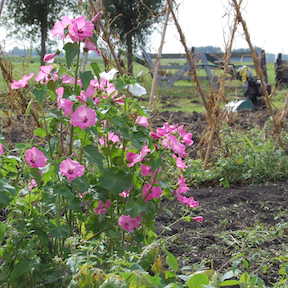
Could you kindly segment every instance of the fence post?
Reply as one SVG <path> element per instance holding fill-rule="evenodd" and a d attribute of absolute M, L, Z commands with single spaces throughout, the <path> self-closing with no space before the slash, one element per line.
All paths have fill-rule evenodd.
<path fill-rule="evenodd" d="M 264 49 L 262 49 L 261 52 L 260 56 L 261 58 L 261 68 L 263 72 L 264 78 L 266 83 L 268 83 L 267 65 L 266 64 L 266 54 Z"/>

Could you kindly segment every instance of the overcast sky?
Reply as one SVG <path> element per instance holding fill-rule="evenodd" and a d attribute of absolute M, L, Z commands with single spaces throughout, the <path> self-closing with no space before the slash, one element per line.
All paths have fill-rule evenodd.
<path fill-rule="evenodd" d="M 228 0 L 178 0 L 179 5 L 178 18 L 185 35 L 187 41 L 190 47 L 195 46 L 206 46 L 211 45 L 224 48 L 223 31 L 227 30 L 227 24 L 228 18 L 224 16 L 227 9 Z M 252 40 L 254 45 L 264 48 L 267 52 L 278 53 L 280 52 L 288 54 L 288 0 L 244 0 L 243 4 L 243 14 L 248 25 Z M 172 22 L 170 22 L 167 32 L 166 41 L 164 47 L 164 52 L 181 52 L 183 51 L 178 34 Z M 248 47 L 243 36 L 241 27 L 239 26 L 237 36 L 234 43 L 234 48 Z M 152 50 L 158 50 L 160 35 L 159 31 L 153 34 L 151 45 Z"/>
<path fill-rule="evenodd" d="M 210 45 L 224 47 L 223 31 L 227 31 L 227 27 L 228 19 L 225 15 L 225 9 L 227 8 L 228 0 L 176 0 L 179 3 L 178 18 L 186 37 L 189 46 L 206 46 Z M 277 53 L 288 53 L 288 0 L 244 0 L 244 9 L 243 14 L 247 23 L 254 45 L 262 47 L 268 52 Z M 178 34 L 174 26 L 173 22 L 170 22 L 164 47 L 164 52 L 184 52 L 179 39 Z M 6 48 L 11 49 L 17 42 L 19 47 L 23 47 L 23 42 L 13 40 L 5 39 L 5 30 L 0 28 L 0 42 L 5 41 Z M 248 47 L 242 34 L 241 26 L 234 43 L 234 48 Z M 151 51 L 157 51 L 160 40 L 160 26 L 157 32 L 152 35 L 151 46 Z M 27 49 L 30 43 L 25 43 Z"/>

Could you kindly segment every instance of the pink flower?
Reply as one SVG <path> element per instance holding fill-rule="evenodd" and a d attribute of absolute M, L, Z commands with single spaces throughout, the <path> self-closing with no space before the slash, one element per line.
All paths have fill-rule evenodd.
<path fill-rule="evenodd" d="M 1 155 L 5 153 L 4 145 L 0 143 L 0 155 Z"/>
<path fill-rule="evenodd" d="M 130 191 L 128 190 L 124 190 L 123 192 L 119 193 L 119 196 L 124 198 L 128 198 L 130 194 Z"/>
<path fill-rule="evenodd" d="M 167 135 L 162 141 L 162 145 L 166 148 L 170 149 L 176 154 L 183 158 L 187 156 L 187 154 L 185 151 L 185 145 L 179 142 L 177 138 L 173 135 Z"/>
<path fill-rule="evenodd" d="M 64 39 L 65 37 L 65 30 L 72 22 L 72 20 L 67 16 L 63 16 L 61 20 L 56 22 L 51 30 L 51 33 L 54 37 L 59 36 L 60 39 Z"/>
<path fill-rule="evenodd" d="M 58 104 L 58 108 L 63 110 L 64 116 L 68 116 L 72 114 L 73 112 L 73 108 L 74 102 L 68 99 L 62 98 L 60 100 L 59 98 Z"/>
<path fill-rule="evenodd" d="M 143 177 L 147 176 L 151 176 L 152 174 L 152 168 L 150 166 L 144 165 L 142 164 L 140 167 L 140 172 Z"/>
<path fill-rule="evenodd" d="M 201 222 L 200 223 L 204 221 L 204 218 L 201 216 L 195 216 L 197 217 L 193 217 L 192 219 L 197 222 Z"/>
<path fill-rule="evenodd" d="M 176 192 L 176 195 L 180 195 L 185 193 L 189 191 L 189 187 L 187 185 L 185 181 L 185 178 L 182 176 L 181 175 L 178 179 L 178 187 L 175 192 Z"/>
<path fill-rule="evenodd" d="M 60 87 L 56 89 L 56 93 L 58 97 L 58 98 L 62 98 L 64 94 L 64 87 Z"/>
<path fill-rule="evenodd" d="M 100 52 L 95 43 L 88 39 L 86 39 L 84 43 L 85 43 L 84 48 L 85 50 L 86 48 L 89 52 L 89 50 L 94 51 L 98 54 L 100 54 Z"/>
<path fill-rule="evenodd" d="M 182 158 L 178 157 L 174 154 L 172 156 L 175 160 L 176 158 L 176 165 L 178 168 L 183 170 L 186 169 L 186 165 L 184 161 L 183 162 Z"/>
<path fill-rule="evenodd" d="M 195 208 L 199 206 L 199 202 L 197 201 L 192 197 L 188 198 L 190 197 L 181 196 L 183 195 L 178 195 L 177 198 L 178 201 L 183 204 L 189 207 L 190 208 Z"/>
<path fill-rule="evenodd" d="M 72 114 L 73 112 L 73 108 L 74 102 L 68 99 L 63 98 L 64 92 L 64 88 L 62 87 L 60 87 L 56 89 L 57 99 L 57 104 L 58 108 L 63 110 L 64 114 L 64 116 L 68 116 Z"/>
<path fill-rule="evenodd" d="M 50 54 L 46 54 L 43 58 L 43 61 L 47 63 L 53 63 L 54 61 L 54 59 L 57 55 L 57 53 L 53 53 L 53 55 L 51 52 Z"/>
<path fill-rule="evenodd" d="M 136 119 L 135 124 L 140 125 L 138 126 L 142 126 L 146 128 L 147 128 L 149 127 L 148 118 L 143 116 L 138 116 Z"/>
<path fill-rule="evenodd" d="M 95 125 L 96 121 L 97 121 L 96 112 L 92 109 L 84 105 L 79 107 L 72 113 L 70 122 L 72 126 L 79 127 L 82 129 L 85 129 L 94 125 Z"/>
<path fill-rule="evenodd" d="M 38 168 L 45 167 L 47 163 L 47 159 L 43 152 L 36 148 L 37 147 L 33 147 L 30 149 L 26 150 L 24 157 L 26 162 L 30 167 L 34 168 Z"/>
<path fill-rule="evenodd" d="M 97 208 L 93 209 L 95 213 L 99 215 L 102 214 L 106 214 L 108 209 L 109 209 L 111 205 L 111 201 L 109 200 L 108 200 L 104 203 L 100 200 L 99 200 Z"/>
<path fill-rule="evenodd" d="M 36 181 L 33 177 L 28 184 L 28 190 L 31 191 L 32 191 L 32 189 L 37 187 L 38 186 Z"/>
<path fill-rule="evenodd" d="M 161 196 L 163 191 L 162 191 L 161 187 L 157 186 L 153 186 L 150 184 L 145 183 L 143 187 L 142 194 L 145 202 L 151 200 L 155 198 L 157 199 Z"/>
<path fill-rule="evenodd" d="M 68 181 L 71 181 L 83 175 L 85 170 L 85 167 L 78 162 L 69 158 L 66 158 L 68 159 L 62 161 L 60 164 L 60 174 L 66 177 Z"/>
<path fill-rule="evenodd" d="M 100 78 L 100 82 L 96 79 L 94 79 L 90 81 L 90 86 L 94 87 L 97 91 L 98 90 L 105 92 L 108 96 L 117 91 L 115 86 L 108 80 L 103 78 Z M 103 98 L 107 98 L 107 96 L 103 96 Z"/>
<path fill-rule="evenodd" d="M 138 154 L 131 152 L 127 152 L 126 157 L 126 158 L 129 163 L 128 162 L 128 167 L 133 167 L 136 163 L 141 162 L 150 151 L 150 150 L 146 144 L 145 146 L 143 146 L 139 154 Z"/>
<path fill-rule="evenodd" d="M 40 70 L 38 74 L 35 78 L 36 81 L 42 83 L 47 83 L 51 78 L 52 80 L 52 75 L 50 75 L 51 71 L 53 70 L 53 66 L 52 65 L 49 65 L 45 66 L 40 66 Z"/>
<path fill-rule="evenodd" d="M 17 89 L 24 88 L 28 86 L 28 82 L 34 75 L 34 73 L 29 73 L 31 74 L 25 75 L 19 80 L 13 80 L 10 85 L 11 89 Z"/>
<path fill-rule="evenodd" d="M 131 216 L 127 215 L 123 215 L 119 217 L 118 221 L 118 225 L 124 230 L 131 232 L 138 228 L 141 224 L 141 220 L 140 216 L 133 218 Z"/>
<path fill-rule="evenodd" d="M 69 25 L 68 30 L 69 35 L 72 41 L 77 42 L 85 40 L 85 39 L 93 36 L 94 26 L 92 22 L 91 21 L 87 21 L 85 17 L 84 16 L 80 16 L 80 17 L 73 19 L 71 24 Z"/>
<path fill-rule="evenodd" d="M 114 144 L 120 142 L 119 136 L 117 135 L 113 132 L 109 132 L 108 135 L 108 140 L 112 142 Z"/>

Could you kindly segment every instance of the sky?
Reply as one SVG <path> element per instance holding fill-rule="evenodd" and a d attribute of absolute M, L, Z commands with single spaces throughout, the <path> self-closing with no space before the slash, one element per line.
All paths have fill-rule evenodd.
<path fill-rule="evenodd" d="M 227 34 L 228 21 L 228 17 L 224 15 L 228 5 L 228 0 L 177 0 L 179 7 L 177 13 L 178 19 L 183 30 L 189 47 L 196 46 L 207 46 L 212 45 L 224 48 L 224 30 Z M 243 0 L 243 14 L 248 25 L 253 44 L 263 48 L 268 52 L 275 53 L 288 53 L 288 38 L 287 34 L 288 22 L 288 0 Z M 172 21 L 170 21 L 166 36 L 163 53 L 181 53 L 183 50 L 178 34 Z M 4 44 L 7 50 L 16 46 L 29 48 L 29 42 L 17 41 L 14 39 L 7 39 L 5 29 L 0 28 L 0 43 Z M 157 52 L 160 42 L 162 25 L 159 25 L 157 31 L 153 33 L 150 42 L 150 52 Z M 248 48 L 247 43 L 245 41 L 241 27 L 239 27 L 234 44 L 233 48 Z"/>
<path fill-rule="evenodd" d="M 224 44 L 223 30 L 227 32 L 228 17 L 224 14 L 228 6 L 228 0 L 178 0 L 179 8 L 177 16 L 184 33 L 189 47 L 196 46 L 207 46 L 211 45 L 221 47 L 223 50 Z M 288 0 L 244 0 L 243 5 L 243 16 L 247 23 L 249 31 L 251 35 L 253 45 L 264 48 L 266 52 L 277 53 L 288 53 Z M 175 28 L 173 21 L 170 21 L 166 36 L 163 53 L 179 53 L 184 51 L 180 42 L 177 30 Z M 242 29 L 239 25 L 233 48 L 248 48 Z M 160 35 L 161 27 L 159 27 L 158 32 L 155 32 L 151 40 L 151 50 L 157 52 L 161 37 Z"/>

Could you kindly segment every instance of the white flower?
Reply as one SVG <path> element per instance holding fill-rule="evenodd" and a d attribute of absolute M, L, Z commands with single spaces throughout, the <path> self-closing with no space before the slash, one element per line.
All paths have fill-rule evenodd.
<path fill-rule="evenodd" d="M 138 96 L 146 95 L 147 93 L 146 89 L 139 84 L 137 83 L 133 84 L 130 84 L 126 86 L 125 86 L 132 95 L 135 96 L 140 97 Z"/>
<path fill-rule="evenodd" d="M 100 73 L 100 77 L 109 81 L 114 79 L 115 75 L 118 73 L 118 69 L 117 71 L 114 67 L 113 69 L 109 70 L 111 71 L 105 72 Z"/>

